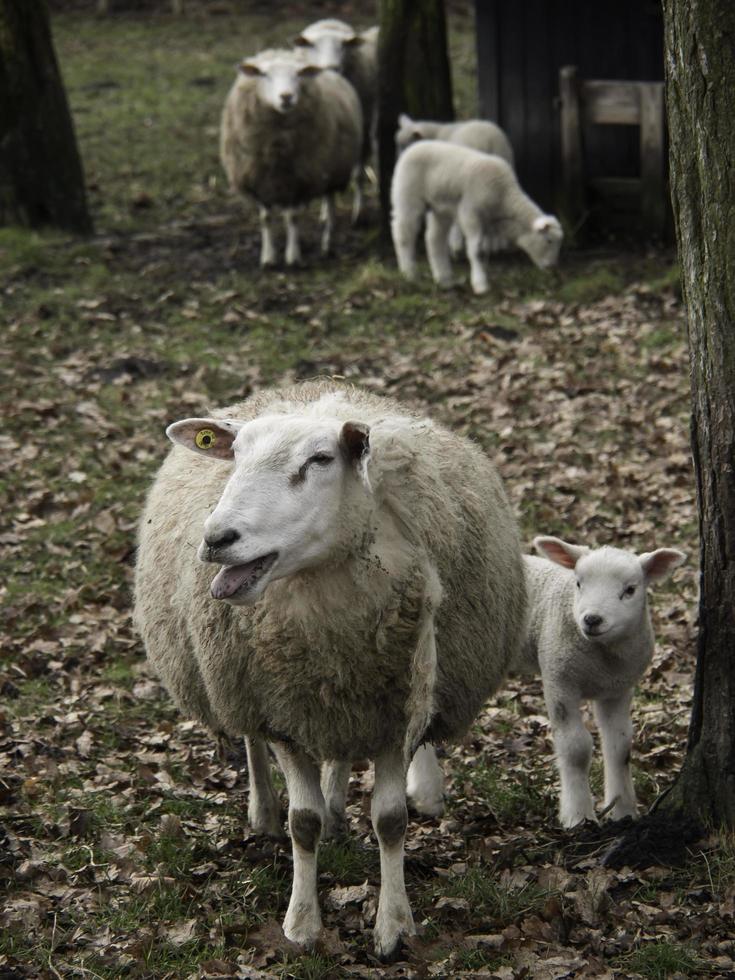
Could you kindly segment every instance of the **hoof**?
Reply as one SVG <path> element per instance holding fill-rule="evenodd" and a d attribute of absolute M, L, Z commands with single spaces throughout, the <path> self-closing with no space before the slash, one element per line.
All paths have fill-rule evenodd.
<path fill-rule="evenodd" d="M 409 795 L 408 800 L 410 806 L 413 811 L 421 816 L 435 818 L 443 816 L 445 809 L 444 798 L 432 799 L 420 799 Z"/>
<path fill-rule="evenodd" d="M 392 918 L 379 916 L 374 931 L 374 946 L 376 955 L 384 962 L 396 959 L 399 955 L 403 938 L 407 936 L 414 936 L 416 932 L 410 908 L 407 907 L 398 914 Z"/>
<path fill-rule="evenodd" d="M 295 908 L 289 907 L 283 925 L 283 931 L 286 938 L 290 941 L 306 949 L 312 949 L 320 936 L 322 925 L 318 908 L 299 904 Z"/>

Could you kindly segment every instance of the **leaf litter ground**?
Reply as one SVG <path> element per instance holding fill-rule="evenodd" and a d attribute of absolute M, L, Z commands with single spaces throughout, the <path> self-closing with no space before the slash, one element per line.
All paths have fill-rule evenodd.
<path fill-rule="evenodd" d="M 568 253 L 555 274 L 537 273 L 521 255 L 494 259 L 492 293 L 475 299 L 464 284 L 447 293 L 403 283 L 377 241 L 375 202 L 366 229 L 348 229 L 345 201 L 339 219 L 340 258 L 318 259 L 314 215 L 306 223 L 306 265 L 293 273 L 256 271 L 256 224 L 203 176 L 209 157 L 176 188 L 142 153 L 138 176 L 94 143 L 102 108 L 88 101 L 89 86 L 136 101 L 147 83 L 145 71 L 95 62 L 126 30 L 151 58 L 165 29 L 182 45 L 211 22 L 127 21 L 107 25 L 69 15 L 55 24 L 85 158 L 94 175 L 99 237 L 83 244 L 8 231 L 0 240 L 3 297 L 2 392 L 13 422 L 3 430 L 2 528 L 0 768 L 2 912 L 0 977 L 192 977 L 493 976 L 505 978 L 732 976 L 735 850 L 730 838 L 642 823 L 634 851 L 624 825 L 588 825 L 568 833 L 556 827 L 551 742 L 538 681 L 509 681 L 487 706 L 462 744 L 444 749 L 448 810 L 443 820 L 412 820 L 407 843 L 407 884 L 419 931 L 393 965 L 379 965 L 372 956 L 370 935 L 379 884 L 377 852 L 369 821 L 370 768 L 356 767 L 350 784 L 350 836 L 322 846 L 319 884 L 326 931 L 318 948 L 306 955 L 284 940 L 280 928 L 291 882 L 289 849 L 251 834 L 246 825 L 246 773 L 241 744 L 214 745 L 207 732 L 177 714 L 148 668 L 129 620 L 135 525 L 147 485 L 165 451 L 162 429 L 169 420 L 239 399 L 262 385 L 333 374 L 407 401 L 479 441 L 503 473 L 527 543 L 540 531 L 591 543 L 617 543 L 644 551 L 668 543 L 688 552 L 688 564 L 652 597 L 658 652 L 635 700 L 635 777 L 645 810 L 667 789 L 683 758 L 691 699 L 696 607 L 697 526 L 688 443 L 688 372 L 684 321 L 671 255 L 659 253 Z M 209 115 L 180 137 L 210 148 Z M 184 59 L 182 86 L 202 70 Z M 593 764 L 593 785 L 600 796 L 601 770 Z"/>

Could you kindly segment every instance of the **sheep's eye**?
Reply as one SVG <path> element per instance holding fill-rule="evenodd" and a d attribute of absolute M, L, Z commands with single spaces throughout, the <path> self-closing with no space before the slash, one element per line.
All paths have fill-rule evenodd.
<path fill-rule="evenodd" d="M 634 585 L 630 585 L 623 591 L 623 596 L 630 597 L 634 595 L 636 588 Z"/>
<path fill-rule="evenodd" d="M 581 584 L 579 580 L 577 580 L 576 583 L 576 588 L 579 589 L 581 588 Z"/>
<path fill-rule="evenodd" d="M 317 453 L 310 457 L 307 461 L 308 464 L 315 463 L 321 465 L 326 465 L 330 463 L 334 460 L 334 457 L 326 453 Z"/>

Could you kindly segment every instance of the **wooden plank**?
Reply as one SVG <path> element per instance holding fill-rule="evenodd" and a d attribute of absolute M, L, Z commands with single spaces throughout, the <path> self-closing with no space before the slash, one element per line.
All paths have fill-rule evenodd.
<path fill-rule="evenodd" d="M 640 180 L 636 178 L 616 177 L 598 177 L 588 181 L 589 187 L 603 198 L 627 199 L 634 200 L 637 204 L 640 197 Z"/>
<path fill-rule="evenodd" d="M 499 24 L 498 0 L 475 0 L 476 44 L 478 80 L 478 104 L 480 116 L 498 123 L 500 116 L 500 64 L 498 40 Z"/>
<path fill-rule="evenodd" d="M 555 115 L 554 101 L 558 84 L 556 66 L 552 65 L 552 53 L 549 41 L 551 30 L 551 12 L 548 0 L 527 0 L 524 4 L 524 29 L 526 40 L 526 102 L 527 110 L 526 129 L 528 146 L 533 148 L 526 162 L 526 183 L 523 188 L 545 211 L 552 211 L 555 206 L 552 181 L 554 160 L 553 127 L 550 123 Z"/>
<path fill-rule="evenodd" d="M 666 214 L 664 142 L 664 83 L 650 83 L 640 86 L 640 121 L 641 187 L 642 210 L 645 223 L 655 233 L 662 236 L 665 228 Z"/>
<path fill-rule="evenodd" d="M 565 66 L 560 69 L 559 78 L 561 105 L 561 134 L 563 191 L 567 216 L 571 223 L 577 223 L 584 210 L 584 181 L 581 124 L 577 71 L 575 66 Z"/>
<path fill-rule="evenodd" d="M 640 121 L 640 84 L 635 82 L 599 80 L 582 81 L 582 91 L 584 122 L 588 124 L 607 124 L 638 125 Z"/>
<path fill-rule="evenodd" d="M 526 39 L 524 35 L 523 3 L 505 3 L 501 0 L 498 37 L 501 78 L 499 123 L 509 137 L 516 159 L 516 169 L 522 186 L 526 186 L 531 155 L 535 147 L 528 145 L 526 123 L 528 108 L 525 82 L 526 64 Z"/>

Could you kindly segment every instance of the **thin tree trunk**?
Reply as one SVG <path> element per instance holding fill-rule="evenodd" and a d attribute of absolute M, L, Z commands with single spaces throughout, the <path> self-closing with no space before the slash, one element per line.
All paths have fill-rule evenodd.
<path fill-rule="evenodd" d="M 34 227 L 48 225 L 83 233 L 91 231 L 91 222 L 87 208 L 83 174 L 66 97 L 52 43 L 46 0 L 0 0 L 0 224 L 18 224 Z"/>
<path fill-rule="evenodd" d="M 380 192 L 384 233 L 389 236 L 390 198 L 390 184 L 395 161 L 395 132 L 399 114 L 405 112 L 417 119 L 448 120 L 454 119 L 450 65 L 448 53 L 446 17 L 443 0 L 381 0 L 380 9 L 378 123 Z"/>
<path fill-rule="evenodd" d="M 699 513 L 701 564 L 700 626 L 693 709 L 685 764 L 664 805 L 684 810 L 719 824 L 735 826 L 735 33 L 735 4 L 730 0 L 663 0 L 666 40 L 667 99 L 670 137 L 671 185 L 688 320 L 692 397 L 692 442 Z"/>

